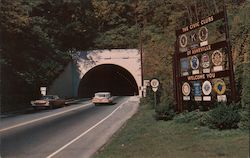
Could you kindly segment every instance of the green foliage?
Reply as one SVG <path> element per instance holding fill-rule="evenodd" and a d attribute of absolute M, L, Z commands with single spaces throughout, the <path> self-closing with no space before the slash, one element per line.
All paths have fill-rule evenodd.
<path fill-rule="evenodd" d="M 167 121 L 168 120 L 172 120 L 175 115 L 175 109 L 174 111 L 173 101 L 169 98 L 167 98 L 163 101 L 156 107 L 155 108 L 156 115 L 155 116 L 156 120 L 163 120 Z"/>
<path fill-rule="evenodd" d="M 98 36 L 94 41 L 95 44 L 97 48 L 101 49 L 105 49 L 124 48 L 137 48 L 137 45 L 139 38 L 136 33 L 137 33 L 137 29 L 136 26 L 132 26 L 132 27 L 122 24 L 118 27 L 104 32 L 98 34 Z"/>
<path fill-rule="evenodd" d="M 198 122 L 200 126 L 208 126 L 209 125 L 209 121 L 210 115 L 209 117 L 209 112 L 204 112 L 202 116 L 199 118 L 199 122 Z"/>
<path fill-rule="evenodd" d="M 242 95 L 242 106 L 247 109 L 249 110 L 250 108 L 250 79 L 249 81 L 250 77 L 250 63 L 249 58 L 248 60 L 245 64 L 244 66 L 243 81 L 243 87 L 241 95 Z M 249 56 L 250 52 L 249 54 L 250 51 L 248 51 L 248 58 Z"/>
<path fill-rule="evenodd" d="M 90 24 L 89 20 L 92 18 L 87 8 L 88 4 L 79 0 L 73 1 L 54 1 L 50 0 L 44 1 L 39 0 L 35 2 L 28 0 L 17 0 L 13 1 L 3 0 L 1 3 L 0 16 L 1 14 L 1 39 L 3 39 L 1 47 L 2 50 L 1 55 L 1 61 L 12 68 L 15 73 L 19 76 L 27 83 L 37 88 L 42 85 L 48 86 L 62 71 L 67 63 L 71 60 L 70 54 L 66 52 L 73 49 L 76 50 L 82 50 L 87 48 L 92 42 L 95 35 L 94 21 Z"/>
<path fill-rule="evenodd" d="M 8 1 L 10 0 L 1 0 L 0 3 L 0 8 L 1 24 L 0 22 L 1 30 L 3 30 L 4 30 L 9 33 L 21 33 L 29 24 L 29 20 L 28 11 L 25 4 L 24 6 L 22 3 L 22 0 Z M 4 33 L 2 31 L 0 32 Z"/>
<path fill-rule="evenodd" d="M 242 110 L 241 112 L 240 110 L 241 119 L 239 123 L 239 126 L 241 129 L 248 130 L 250 129 L 250 125 L 249 114 L 249 110 Z"/>
<path fill-rule="evenodd" d="M 210 111 L 209 111 L 207 115 L 203 115 L 203 117 L 200 121 L 201 125 L 206 125 L 210 127 L 210 128 L 214 128 L 222 130 L 223 129 L 229 129 L 238 128 L 238 124 L 241 118 L 240 114 L 239 113 L 238 106 L 235 104 L 226 105 L 225 103 L 217 103 L 216 107 Z"/>
<path fill-rule="evenodd" d="M 175 122 L 180 123 L 185 123 L 194 122 L 198 122 L 203 115 L 204 114 L 198 111 L 192 111 L 190 112 L 184 112 L 179 114 L 174 118 Z"/>

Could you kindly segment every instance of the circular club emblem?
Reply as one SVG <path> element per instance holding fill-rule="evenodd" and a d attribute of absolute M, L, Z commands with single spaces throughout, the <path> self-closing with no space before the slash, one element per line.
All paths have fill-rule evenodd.
<path fill-rule="evenodd" d="M 190 36 L 190 38 L 193 44 L 194 43 L 197 41 L 197 34 L 196 33 L 192 33 Z"/>
<path fill-rule="evenodd" d="M 209 81 L 205 81 L 202 86 L 202 90 L 204 95 L 209 95 L 210 94 L 212 90 L 212 86 L 210 82 Z"/>
<path fill-rule="evenodd" d="M 190 62 L 190 66 L 191 64 L 192 69 L 198 69 L 199 65 L 199 60 L 197 56 L 192 56 Z"/>
<path fill-rule="evenodd" d="M 212 57 L 212 61 L 215 66 L 221 65 L 223 58 L 223 57 L 222 53 L 218 50 L 217 50 L 213 52 Z"/>
<path fill-rule="evenodd" d="M 202 41 L 202 42 L 207 40 L 208 36 L 208 29 L 204 26 L 200 28 L 199 31 L 199 40 Z"/>
<path fill-rule="evenodd" d="M 209 57 L 209 55 L 205 54 L 203 54 L 201 58 L 201 64 L 203 68 L 208 68 L 210 64 Z"/>
<path fill-rule="evenodd" d="M 218 79 L 214 82 L 213 89 L 217 94 L 221 95 L 225 93 L 226 89 L 226 85 L 224 81 L 220 79 Z"/>
<path fill-rule="evenodd" d="M 152 79 L 150 83 L 152 87 L 158 87 L 159 85 L 159 81 L 156 79 Z"/>
<path fill-rule="evenodd" d="M 182 34 L 179 39 L 179 43 L 182 48 L 186 47 L 187 45 L 187 36 L 184 34 Z"/>
<path fill-rule="evenodd" d="M 183 95 L 188 96 L 189 95 L 191 90 L 190 91 L 190 86 L 186 81 L 182 86 L 182 91 Z"/>

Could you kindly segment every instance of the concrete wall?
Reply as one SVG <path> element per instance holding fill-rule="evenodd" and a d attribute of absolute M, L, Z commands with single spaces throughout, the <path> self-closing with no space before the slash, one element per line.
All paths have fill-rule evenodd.
<path fill-rule="evenodd" d="M 53 83 L 49 88 L 48 94 L 56 94 L 62 97 L 76 97 L 78 92 L 78 87 L 81 79 L 88 71 L 97 66 L 104 64 L 113 64 L 122 67 L 131 73 L 135 80 L 138 86 L 138 90 L 142 86 L 141 75 L 141 67 L 140 54 L 137 49 L 112 49 L 110 50 L 96 50 L 79 52 L 76 61 L 76 65 L 71 63 L 67 66 L 65 70 Z M 142 96 L 142 92 L 139 90 L 139 95 Z"/>
<path fill-rule="evenodd" d="M 61 97 L 65 98 L 69 98 L 72 97 L 77 96 L 77 87 L 75 87 L 79 84 L 81 77 L 80 79 L 80 74 L 77 68 L 76 64 L 72 63 L 69 63 L 66 67 L 65 69 L 52 84 L 48 87 L 48 91 L 47 94 L 58 95 Z"/>

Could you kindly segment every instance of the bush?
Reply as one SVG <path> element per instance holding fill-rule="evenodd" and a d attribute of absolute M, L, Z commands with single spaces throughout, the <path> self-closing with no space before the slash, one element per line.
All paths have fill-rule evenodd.
<path fill-rule="evenodd" d="M 217 103 L 216 107 L 210 111 L 209 111 L 207 115 L 203 115 L 203 116 L 200 120 L 201 125 L 207 125 L 211 128 L 224 129 L 229 129 L 238 128 L 238 124 L 241 118 L 241 117 L 238 110 L 238 106 L 235 104 L 226 105 L 225 103 Z"/>
<path fill-rule="evenodd" d="M 157 107 L 156 111 L 156 115 L 155 116 L 156 120 L 163 120 L 167 121 L 168 120 L 172 120 L 175 115 L 174 109 L 169 107 L 170 106 L 159 106 L 161 107 Z"/>
<path fill-rule="evenodd" d="M 175 115 L 175 113 L 173 103 L 170 99 L 167 99 L 163 101 L 160 105 L 156 106 L 155 112 L 156 112 L 155 118 L 157 119 L 155 120 L 163 120 L 167 121 L 168 120 L 172 120 Z"/>
<path fill-rule="evenodd" d="M 210 112 L 204 112 L 202 116 L 202 117 L 199 118 L 199 124 L 202 126 L 208 126 L 209 124 L 208 120 L 209 121 L 210 120 L 209 116 L 210 118 L 209 113 Z"/>

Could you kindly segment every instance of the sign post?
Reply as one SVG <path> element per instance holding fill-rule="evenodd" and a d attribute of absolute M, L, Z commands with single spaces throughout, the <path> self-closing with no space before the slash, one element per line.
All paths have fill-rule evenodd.
<path fill-rule="evenodd" d="M 159 80 L 157 79 L 152 79 L 150 82 L 150 84 L 154 93 L 154 108 L 156 109 L 157 102 L 156 97 L 156 93 L 158 89 L 159 84 Z"/>

